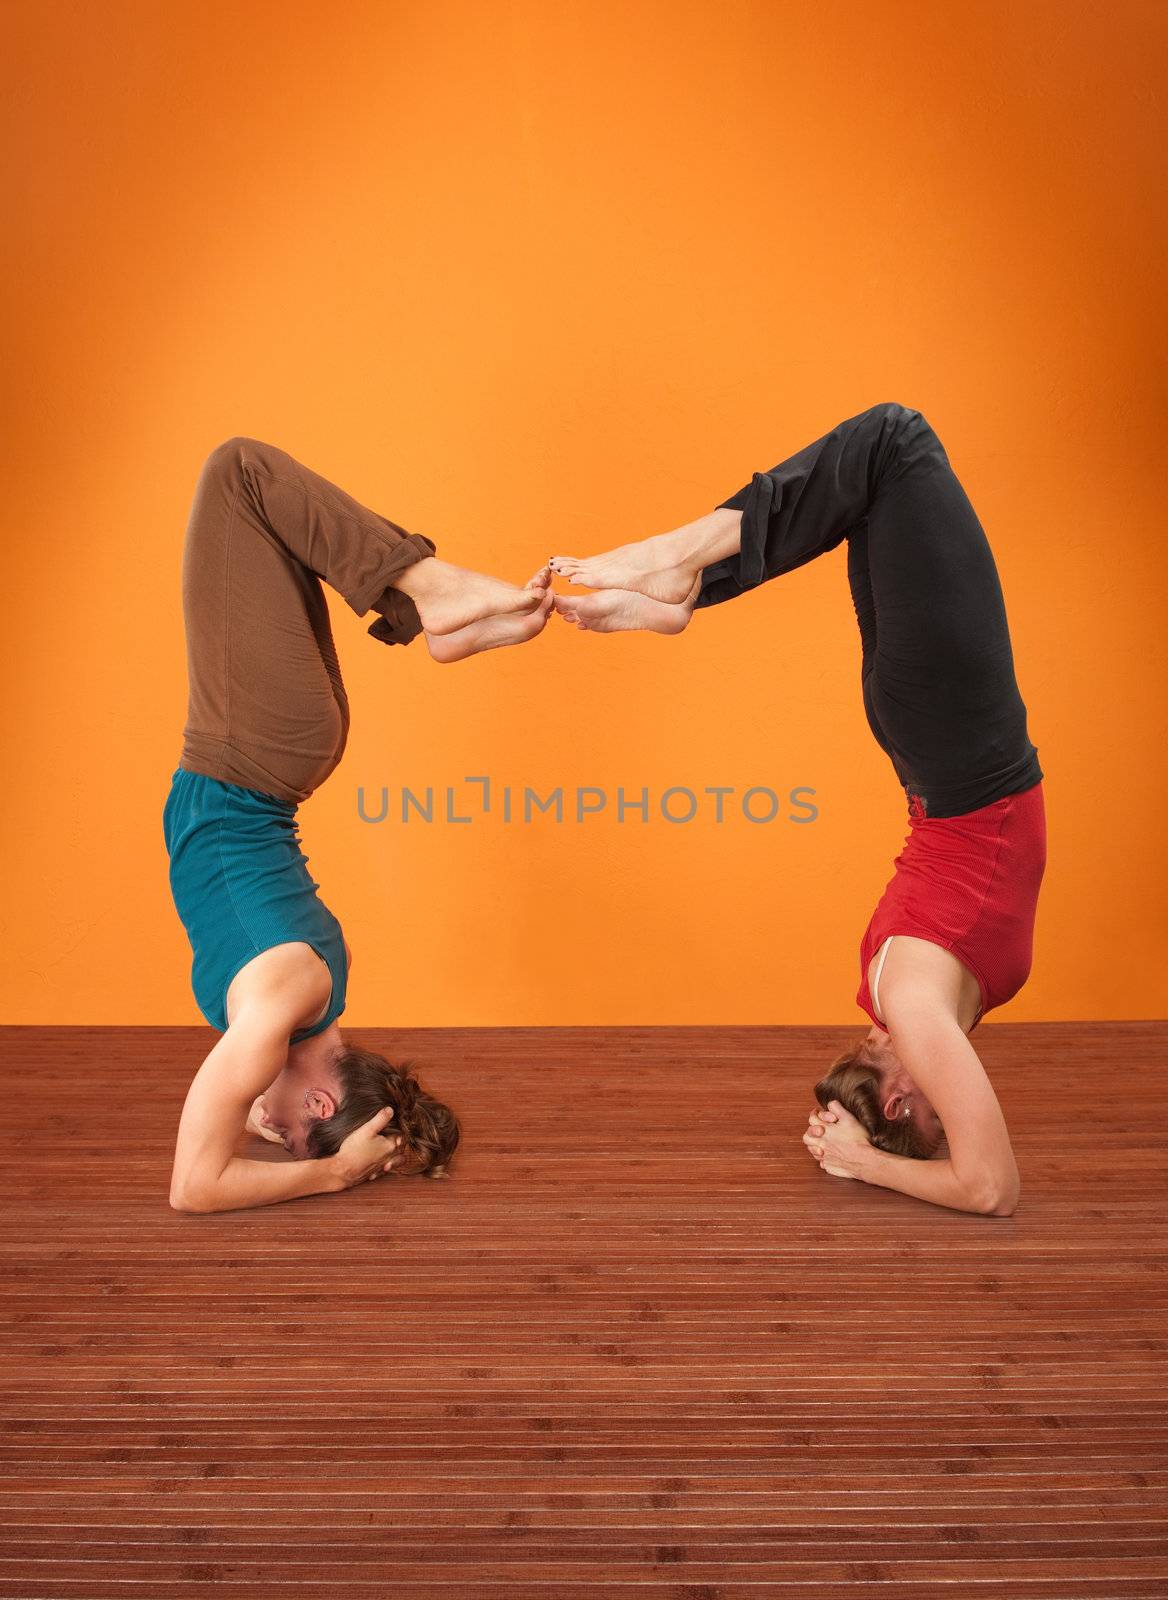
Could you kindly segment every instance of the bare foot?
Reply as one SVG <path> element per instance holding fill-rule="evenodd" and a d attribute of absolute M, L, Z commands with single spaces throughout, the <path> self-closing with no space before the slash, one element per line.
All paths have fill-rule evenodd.
<path fill-rule="evenodd" d="M 542 631 L 551 613 L 554 595 L 550 587 L 550 570 L 546 567 L 530 579 L 523 591 L 536 597 L 534 609 L 525 614 L 512 614 L 493 615 L 479 619 L 458 629 L 439 634 L 424 630 L 428 649 L 434 660 L 443 664 L 449 664 L 490 649 L 526 642 Z"/>
<path fill-rule="evenodd" d="M 554 604 L 559 615 L 583 630 L 602 632 L 642 630 L 675 635 L 687 626 L 693 611 L 692 599 L 697 589 L 696 582 L 683 603 L 667 603 L 629 589 L 603 589 L 585 596 L 554 595 Z"/>
<path fill-rule="evenodd" d="M 665 534 L 622 546 L 593 557 L 553 556 L 550 561 L 552 570 L 570 582 L 592 588 L 633 590 L 665 604 L 678 604 L 685 601 L 701 572 L 701 564 L 695 556 L 683 553 L 674 534 Z"/>
<path fill-rule="evenodd" d="M 550 558 L 551 570 L 571 582 L 595 589 L 631 589 L 667 604 L 686 604 L 705 567 L 740 550 L 742 511 L 720 506 L 702 517 L 670 531 L 587 558 L 557 555 Z"/>
<path fill-rule="evenodd" d="M 523 588 L 472 570 L 454 566 L 435 557 L 427 557 L 409 566 L 392 581 L 392 586 L 409 595 L 415 602 L 426 635 L 448 635 L 484 619 L 531 613 L 540 605 L 542 589 L 533 579 Z"/>

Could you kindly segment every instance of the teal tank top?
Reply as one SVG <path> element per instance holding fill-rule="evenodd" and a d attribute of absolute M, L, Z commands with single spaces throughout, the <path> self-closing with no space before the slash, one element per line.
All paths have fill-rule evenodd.
<path fill-rule="evenodd" d="M 332 996 L 320 1020 L 291 1034 L 291 1044 L 320 1034 L 345 1009 L 347 965 L 341 924 L 318 896 L 318 885 L 309 874 L 296 829 L 296 806 L 264 792 L 224 782 L 179 766 L 173 774 L 163 813 L 163 834 L 168 855 L 171 892 L 193 952 L 191 983 L 200 1012 L 217 1031 L 227 1032 L 226 992 L 235 974 L 264 949 L 289 941 L 305 941 L 324 959 L 332 975 Z"/>

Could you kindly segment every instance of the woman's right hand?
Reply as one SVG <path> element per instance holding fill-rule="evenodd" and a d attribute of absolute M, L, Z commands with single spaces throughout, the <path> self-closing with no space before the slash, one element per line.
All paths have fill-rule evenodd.
<path fill-rule="evenodd" d="M 401 1157 L 402 1136 L 396 1134 L 386 1135 L 381 1131 L 393 1116 L 393 1106 L 384 1106 L 366 1122 L 350 1133 L 330 1160 L 342 1187 L 351 1187 L 362 1181 L 373 1180 L 383 1172 L 390 1170 Z"/>

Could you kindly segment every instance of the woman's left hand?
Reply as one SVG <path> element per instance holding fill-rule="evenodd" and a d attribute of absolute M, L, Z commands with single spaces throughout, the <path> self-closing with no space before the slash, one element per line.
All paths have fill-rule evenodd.
<path fill-rule="evenodd" d="M 828 1110 L 818 1107 L 809 1115 L 809 1126 L 802 1139 L 813 1159 L 830 1175 L 863 1180 L 865 1160 L 873 1147 L 863 1126 L 839 1101 L 831 1100 Z"/>

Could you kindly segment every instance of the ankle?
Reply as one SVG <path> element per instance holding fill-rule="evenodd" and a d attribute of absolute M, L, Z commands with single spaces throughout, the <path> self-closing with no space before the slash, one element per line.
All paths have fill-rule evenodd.
<path fill-rule="evenodd" d="M 740 551 L 742 514 L 740 510 L 720 507 L 680 531 L 688 533 L 687 552 L 690 564 L 699 569 Z"/>
<path fill-rule="evenodd" d="M 388 581 L 388 586 L 399 590 L 415 600 L 429 598 L 448 587 L 449 565 L 434 556 L 424 556 L 410 564 Z"/>

